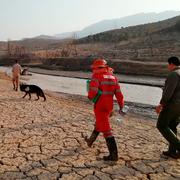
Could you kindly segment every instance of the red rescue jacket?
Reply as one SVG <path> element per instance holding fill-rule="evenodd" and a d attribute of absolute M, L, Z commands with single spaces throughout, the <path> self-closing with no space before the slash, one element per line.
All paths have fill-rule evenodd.
<path fill-rule="evenodd" d="M 111 111 L 113 108 L 113 96 L 115 95 L 120 108 L 122 108 L 124 105 L 124 100 L 123 95 L 119 86 L 117 78 L 105 68 L 101 69 L 99 70 L 101 71 L 95 71 L 92 76 L 92 78 L 90 82 L 88 94 L 88 98 L 91 100 L 97 95 L 98 89 L 102 91 L 102 94 L 95 105 L 95 108 L 103 111 Z"/>

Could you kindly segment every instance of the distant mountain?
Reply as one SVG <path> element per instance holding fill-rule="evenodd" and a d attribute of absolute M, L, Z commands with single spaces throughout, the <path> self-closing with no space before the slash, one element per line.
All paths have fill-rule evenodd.
<path fill-rule="evenodd" d="M 82 31 L 76 31 L 72 32 L 67 32 L 55 35 L 54 37 L 60 39 L 73 38 L 78 39 L 79 37 L 79 33 Z"/>
<path fill-rule="evenodd" d="M 149 36 L 149 34 L 151 34 L 167 31 L 179 31 L 180 16 L 175 16 L 177 17 L 170 18 L 165 20 L 152 23 L 143 24 L 139 25 L 131 26 L 123 28 L 111 30 L 99 33 L 92 35 L 87 36 L 83 38 L 78 39 L 77 42 L 82 43 L 101 42 L 119 42 L 124 40 L 125 41 L 130 39 L 144 37 Z"/>
<path fill-rule="evenodd" d="M 57 38 L 53 36 L 44 35 L 40 35 L 33 38 L 38 39 L 57 39 Z"/>
<path fill-rule="evenodd" d="M 67 38 L 75 37 L 77 39 L 102 32 L 115 29 L 119 29 L 123 27 L 133 26 L 143 24 L 155 22 L 164 20 L 170 18 L 180 15 L 180 11 L 163 11 L 165 12 L 157 13 L 153 13 L 155 12 L 149 13 L 141 13 L 129 16 L 123 17 L 118 19 L 104 20 L 97 23 L 91 25 L 87 27 L 80 31 L 70 32 L 63 33 L 55 35 L 55 37 L 60 39 Z"/>

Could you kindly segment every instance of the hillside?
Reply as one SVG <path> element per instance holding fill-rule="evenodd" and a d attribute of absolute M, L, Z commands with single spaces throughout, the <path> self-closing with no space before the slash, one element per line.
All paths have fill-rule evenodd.
<path fill-rule="evenodd" d="M 76 36 L 76 38 L 80 38 L 85 37 L 89 35 L 93 35 L 98 33 L 107 31 L 109 30 L 118 29 L 122 27 L 134 26 L 137 25 L 144 24 L 161 21 L 166 19 L 174 17 L 180 15 L 180 11 L 166 11 L 158 13 L 153 12 L 147 13 L 140 13 L 127 16 L 119 18 L 113 19 L 106 19 L 96 23 L 90 25 L 86 27 L 79 31 L 66 33 L 63 33 L 55 35 L 55 37 L 60 38 L 69 38 L 74 36 L 75 34 Z"/>
<path fill-rule="evenodd" d="M 155 23 L 143 24 L 145 25 L 132 26 L 125 28 L 118 29 L 110 31 L 108 31 L 94 35 L 89 36 L 84 38 L 79 39 L 80 44 L 81 43 L 97 42 L 117 42 L 124 41 L 136 38 L 145 38 L 145 37 L 150 35 L 154 35 L 162 33 L 161 35 L 164 35 L 164 33 L 180 32 L 179 26 L 180 22 L 180 16 L 178 16 L 176 17 L 162 21 L 160 21 Z"/>
<path fill-rule="evenodd" d="M 176 56 L 180 57 L 180 16 L 178 16 L 173 18 L 158 22 L 124 28 L 119 29 L 93 35 L 81 39 L 75 40 L 74 39 L 68 40 L 40 39 L 26 39 L 16 42 L 12 42 L 29 49 L 29 53 L 33 54 L 33 61 L 31 56 L 27 62 L 24 58 L 21 63 L 41 62 L 45 67 L 62 70 L 77 70 L 90 71 L 89 65 L 95 57 L 102 57 L 106 59 L 110 65 L 114 68 L 116 73 L 132 74 L 137 75 L 166 76 L 167 72 L 166 64 L 168 56 Z M 0 64 L 4 64 L 9 61 L 7 60 L 2 60 Z"/>
<path fill-rule="evenodd" d="M 100 55 L 111 58 L 135 59 L 138 60 L 142 59 L 143 61 L 147 59 L 150 61 L 155 61 L 156 56 L 160 62 L 167 58 L 167 56 L 173 55 L 180 56 L 180 16 L 155 23 L 151 23 L 143 25 L 133 26 L 116 30 L 109 31 L 86 37 L 78 40 L 77 43 L 80 44 L 92 44 L 97 43 L 106 45 L 106 51 L 101 50 Z"/>

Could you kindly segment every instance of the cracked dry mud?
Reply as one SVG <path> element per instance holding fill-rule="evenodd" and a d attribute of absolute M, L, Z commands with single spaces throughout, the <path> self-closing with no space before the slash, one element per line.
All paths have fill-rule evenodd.
<path fill-rule="evenodd" d="M 69 180 L 74 179 L 95 180 L 101 179 L 105 180 L 118 179 L 134 180 L 139 179 L 166 180 L 180 179 L 180 159 L 176 160 L 161 156 L 161 151 L 167 148 L 167 143 L 161 136 L 155 127 L 155 121 L 148 120 L 142 117 L 138 117 L 133 115 L 128 115 L 123 122 L 118 123 L 112 118 L 112 124 L 114 135 L 118 144 L 119 158 L 118 162 L 114 163 L 110 162 L 105 162 L 100 158 L 108 153 L 105 141 L 101 134 L 97 139 L 92 148 L 88 148 L 82 137 L 84 135 L 89 135 L 93 129 L 94 117 L 91 104 L 83 98 L 61 94 L 55 96 L 53 93 L 48 93 L 46 103 L 41 99 L 38 101 L 34 101 L 36 95 L 32 95 L 32 100 L 22 99 L 23 93 L 13 91 L 11 82 L 1 74 L 0 75 L 0 168 L 0 180 L 7 179 L 48 180 L 65 179 Z"/>

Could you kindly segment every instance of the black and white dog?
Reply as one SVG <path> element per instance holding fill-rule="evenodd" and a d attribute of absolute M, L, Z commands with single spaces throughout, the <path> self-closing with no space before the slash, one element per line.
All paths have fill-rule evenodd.
<path fill-rule="evenodd" d="M 44 101 L 46 101 L 46 98 L 43 91 L 39 86 L 35 85 L 20 84 L 20 90 L 26 93 L 25 94 L 23 97 L 24 99 L 26 95 L 29 94 L 29 101 L 31 99 L 31 95 L 32 93 L 36 93 L 37 97 L 36 101 L 37 100 L 39 100 L 39 96 L 44 98 Z"/>

